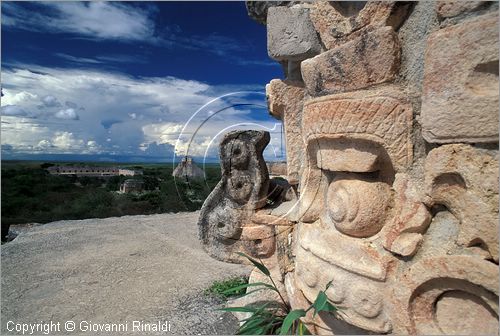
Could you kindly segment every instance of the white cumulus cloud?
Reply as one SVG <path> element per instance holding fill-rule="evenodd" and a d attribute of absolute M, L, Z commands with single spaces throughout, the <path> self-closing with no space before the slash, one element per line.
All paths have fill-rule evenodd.
<path fill-rule="evenodd" d="M 46 95 L 46 96 L 42 98 L 42 102 L 45 107 L 57 107 L 61 106 L 61 104 L 55 96 L 51 95 Z"/>
<path fill-rule="evenodd" d="M 11 145 L 14 152 L 33 153 L 42 150 L 48 153 L 114 153 L 122 155 L 168 155 L 174 151 L 179 155 L 184 155 L 187 149 L 190 155 L 202 155 L 206 152 L 216 157 L 221 134 L 214 140 L 221 130 L 242 129 L 271 129 L 275 122 L 268 114 L 265 105 L 265 97 L 262 92 L 250 98 L 242 95 L 218 98 L 222 93 L 228 93 L 229 88 L 233 91 L 252 91 L 256 86 L 240 87 L 216 86 L 198 81 L 169 77 L 132 77 L 120 73 L 83 69 L 64 69 L 25 65 L 18 68 L 3 68 L 2 81 L 9 89 L 5 96 L 14 97 L 22 92 L 28 92 L 37 97 L 52 97 L 49 102 L 59 101 L 60 107 L 40 105 L 40 99 L 25 99 L 12 107 L 2 106 L 2 143 Z M 237 107 L 242 103 L 253 106 Z M 36 119 L 28 118 L 38 112 Z M 191 118 L 200 109 L 199 113 Z"/>
<path fill-rule="evenodd" d="M 56 118 L 70 120 L 78 120 L 79 118 L 79 117 L 74 108 L 67 108 L 69 109 L 64 109 L 57 112 L 55 115 Z"/>

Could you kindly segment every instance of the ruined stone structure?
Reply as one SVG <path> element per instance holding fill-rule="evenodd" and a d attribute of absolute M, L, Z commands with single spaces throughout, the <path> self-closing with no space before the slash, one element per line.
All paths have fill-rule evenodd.
<path fill-rule="evenodd" d="M 178 165 L 173 171 L 172 176 L 183 179 L 187 180 L 192 179 L 197 179 L 204 178 L 204 171 L 196 165 L 191 157 L 184 157 Z"/>
<path fill-rule="evenodd" d="M 46 169 L 52 175 L 71 176 L 73 175 L 78 176 L 99 177 L 122 176 L 134 176 L 143 174 L 142 170 L 136 170 L 113 167 L 86 166 L 81 167 L 77 166 L 52 166 Z"/>
<path fill-rule="evenodd" d="M 269 56 L 283 65 L 285 80 L 274 79 L 266 87 L 270 114 L 284 122 L 287 151 L 287 185 L 270 179 L 261 154 L 270 137 L 264 132 L 251 131 L 229 133 L 221 144 L 222 180 L 204 204 L 199 223 L 202 242 L 206 250 L 217 259 L 230 262 L 243 262 L 235 252 L 240 251 L 262 259 L 271 269 L 274 278 L 293 309 L 307 308 L 329 281 L 334 281 L 327 294 L 332 303 L 342 309 L 336 314 L 307 315 L 304 320 L 312 332 L 320 334 L 498 334 L 499 257 L 498 224 L 498 111 L 499 107 L 498 54 L 498 2 L 463 2 L 258 2 L 248 1 L 247 8 L 250 16 L 267 26 Z M 261 281 L 255 270 L 249 281 Z"/>
<path fill-rule="evenodd" d="M 144 189 L 144 182 L 140 180 L 130 179 L 126 179 L 120 186 L 120 190 L 118 190 L 122 193 L 139 193 L 143 191 Z"/>

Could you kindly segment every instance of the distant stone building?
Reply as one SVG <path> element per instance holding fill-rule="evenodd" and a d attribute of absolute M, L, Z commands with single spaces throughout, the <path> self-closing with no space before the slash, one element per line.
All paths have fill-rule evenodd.
<path fill-rule="evenodd" d="M 122 169 L 120 168 L 118 171 L 118 175 L 123 176 L 131 176 L 142 175 L 142 171 L 140 170 Z"/>
<path fill-rule="evenodd" d="M 142 192 L 144 188 L 144 182 L 139 180 L 130 179 L 126 179 L 120 186 L 120 192 L 125 193 Z"/>
<path fill-rule="evenodd" d="M 129 176 L 142 175 L 142 171 L 138 170 L 125 169 L 114 167 L 90 167 L 86 166 L 82 167 L 76 166 L 53 166 L 46 169 L 51 175 L 71 175 L 82 176 L 97 177 L 118 176 L 122 175 L 125 176 Z"/>
<path fill-rule="evenodd" d="M 171 175 L 177 178 L 190 179 L 204 178 L 205 175 L 203 170 L 196 165 L 193 160 L 189 157 L 184 157 L 175 169 Z"/>

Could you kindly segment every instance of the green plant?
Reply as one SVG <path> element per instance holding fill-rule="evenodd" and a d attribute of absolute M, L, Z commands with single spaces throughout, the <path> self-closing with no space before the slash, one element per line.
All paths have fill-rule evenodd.
<path fill-rule="evenodd" d="M 250 334 L 255 335 L 261 335 L 278 334 L 282 335 L 295 334 L 302 335 L 310 333 L 300 318 L 305 316 L 311 309 L 313 312 L 313 318 L 317 314 L 322 311 L 335 313 L 338 309 L 333 305 L 329 301 L 326 291 L 331 285 L 332 281 L 327 284 L 325 290 L 319 292 L 314 302 L 306 309 L 298 309 L 292 310 L 283 298 L 271 276 L 269 269 L 263 264 L 261 260 L 257 261 L 243 253 L 237 253 L 246 258 L 254 265 L 265 275 L 269 278 L 271 284 L 261 282 L 241 284 L 228 289 L 223 293 L 231 293 L 247 290 L 247 292 L 241 296 L 247 295 L 257 291 L 267 289 L 277 292 L 281 302 L 277 302 L 276 304 L 266 303 L 259 306 L 248 307 L 232 307 L 222 308 L 221 310 L 229 312 L 236 312 L 251 313 L 251 316 L 239 322 L 244 322 L 237 331 L 238 335 Z"/>
<path fill-rule="evenodd" d="M 233 290 L 231 289 L 239 287 L 248 283 L 248 278 L 242 277 L 234 277 L 230 278 L 220 281 L 214 281 L 210 287 L 205 290 L 205 293 L 213 295 L 224 298 L 228 298 L 234 296 L 239 296 L 245 293 L 245 287 L 243 287 L 238 290 Z"/>

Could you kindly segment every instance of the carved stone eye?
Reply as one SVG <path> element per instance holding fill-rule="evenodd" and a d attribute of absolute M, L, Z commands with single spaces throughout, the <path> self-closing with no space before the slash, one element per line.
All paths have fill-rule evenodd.
<path fill-rule="evenodd" d="M 247 169 L 249 164 L 249 153 L 246 144 L 241 140 L 236 139 L 228 144 L 225 149 L 225 155 L 229 160 L 231 165 L 231 169 Z"/>
<path fill-rule="evenodd" d="M 248 172 L 244 171 L 232 170 L 231 175 L 228 179 L 227 186 L 227 190 L 229 197 L 239 204 L 244 204 L 248 201 L 253 190 L 254 184 L 251 177 Z"/>
<path fill-rule="evenodd" d="M 330 184 L 327 195 L 328 216 L 338 230 L 343 233 L 351 236 L 360 238 L 372 236 L 380 230 L 385 222 L 387 209 L 391 195 L 390 187 L 386 183 L 380 182 L 371 182 L 354 179 L 343 179 L 341 180 L 335 180 Z"/>

